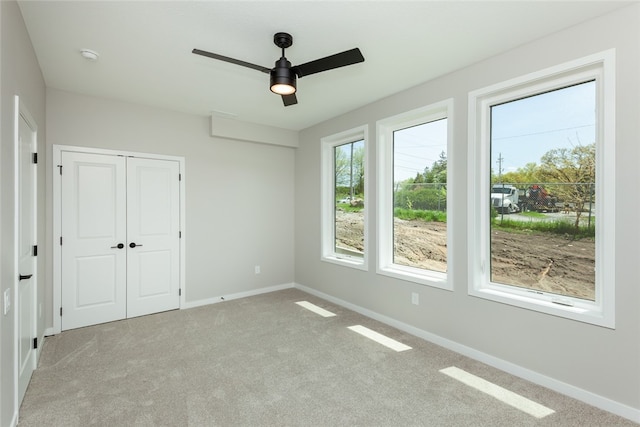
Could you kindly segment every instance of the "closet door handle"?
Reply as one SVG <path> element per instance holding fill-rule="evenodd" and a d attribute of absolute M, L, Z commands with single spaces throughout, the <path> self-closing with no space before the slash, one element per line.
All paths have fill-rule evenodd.
<path fill-rule="evenodd" d="M 30 279 L 33 275 L 31 274 L 25 275 L 21 275 L 20 273 L 19 277 L 19 281 L 26 280 L 26 279 Z"/>
<path fill-rule="evenodd" d="M 140 246 L 140 247 L 144 245 L 140 244 L 136 244 L 135 242 L 131 242 L 129 245 L 130 248 L 135 248 L 136 246 Z"/>
<path fill-rule="evenodd" d="M 124 244 L 122 243 L 120 243 L 115 246 L 110 247 L 112 248 L 122 249 L 124 248 Z"/>

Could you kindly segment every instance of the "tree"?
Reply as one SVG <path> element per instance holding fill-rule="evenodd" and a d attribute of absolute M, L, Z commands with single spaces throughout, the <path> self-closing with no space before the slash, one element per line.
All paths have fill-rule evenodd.
<path fill-rule="evenodd" d="M 364 177 L 365 173 L 364 162 L 364 156 L 365 152 L 364 147 L 361 143 L 358 146 L 354 148 L 353 155 L 353 173 L 355 178 L 354 181 L 355 187 L 354 189 L 356 194 L 364 194 Z"/>
<path fill-rule="evenodd" d="M 447 183 L 447 159 L 446 154 L 443 150 L 440 154 L 439 159 L 432 164 L 431 168 L 425 166 L 424 182 L 429 183 Z"/>
<path fill-rule="evenodd" d="M 502 182 L 515 184 L 520 183 L 533 183 L 542 181 L 539 175 L 540 171 L 538 167 L 535 162 L 530 162 L 532 163 L 528 163 L 523 167 L 519 168 L 515 171 L 509 172 L 502 174 Z M 493 176 L 492 182 L 495 182 L 497 178 Z"/>
<path fill-rule="evenodd" d="M 595 189 L 595 143 L 587 145 L 578 145 L 573 148 L 559 148 L 551 150 L 542 156 L 539 171 L 539 175 L 544 181 L 571 184 L 559 186 L 555 194 L 575 206 L 576 216 L 575 227 L 579 228 L 580 217 L 585 205 L 593 196 Z"/>
<path fill-rule="evenodd" d="M 362 193 L 364 186 L 364 146 L 361 141 L 357 141 L 339 146 L 336 146 L 334 150 L 335 172 L 335 186 L 347 188 L 351 197 L 358 193 Z"/>

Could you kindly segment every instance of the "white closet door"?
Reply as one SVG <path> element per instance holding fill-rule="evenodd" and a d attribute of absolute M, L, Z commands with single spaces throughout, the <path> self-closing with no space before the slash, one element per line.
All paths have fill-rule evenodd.
<path fill-rule="evenodd" d="M 62 330 L 76 328 L 126 318 L 126 178 L 125 157 L 71 152 L 62 152 L 61 208 L 62 212 L 61 282 L 62 286 Z"/>
<path fill-rule="evenodd" d="M 175 161 L 135 158 L 127 158 L 127 262 L 128 266 L 127 285 L 127 317 L 132 317 L 179 308 L 179 259 L 180 255 L 179 248 L 179 163 Z"/>

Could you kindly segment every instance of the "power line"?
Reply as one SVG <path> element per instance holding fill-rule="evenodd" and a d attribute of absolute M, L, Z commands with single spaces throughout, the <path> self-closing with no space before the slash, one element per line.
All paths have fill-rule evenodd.
<path fill-rule="evenodd" d="M 584 125 L 572 127 L 558 129 L 545 131 L 536 132 L 525 134 L 516 135 L 500 137 L 495 138 L 491 137 L 492 141 L 497 140 L 509 139 L 522 137 L 553 133 L 563 131 L 578 129 L 588 127 L 592 127 L 596 124 L 591 124 L 589 125 Z"/>

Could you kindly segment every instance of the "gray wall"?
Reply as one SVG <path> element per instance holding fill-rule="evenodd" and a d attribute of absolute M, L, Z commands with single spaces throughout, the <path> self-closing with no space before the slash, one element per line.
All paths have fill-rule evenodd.
<path fill-rule="evenodd" d="M 270 145 L 220 139 L 210 137 L 209 118 L 47 89 L 47 149 L 51 154 L 52 145 L 57 144 L 181 156 L 185 157 L 186 211 L 186 280 L 184 288 L 187 303 L 267 287 L 293 283 L 294 149 Z M 47 321 L 51 320 L 51 265 L 47 270 Z M 48 165 L 48 194 L 52 193 L 51 170 L 53 165 Z M 261 275 L 254 275 L 254 265 L 261 265 Z M 50 235 L 46 255 L 52 252 Z M 48 205 L 47 212 L 50 219 L 53 209 Z"/>
<path fill-rule="evenodd" d="M 191 303 L 240 292 L 296 282 L 504 360 L 640 410 L 640 290 L 636 283 L 640 272 L 637 215 L 640 205 L 632 190 L 639 187 L 639 108 L 638 65 L 640 5 L 636 5 L 543 39 L 303 131 L 299 150 L 209 137 L 208 118 L 46 89 L 35 55 L 15 1 L 0 1 L 0 292 L 15 286 L 13 243 L 14 233 L 13 96 L 18 93 L 39 125 L 39 243 L 47 242 L 39 258 L 39 300 L 45 312 L 38 324 L 39 334 L 52 325 L 51 146 L 59 144 L 184 156 L 186 160 L 186 300 Z M 466 221 L 466 179 L 467 91 L 613 47 L 617 48 L 617 208 L 616 263 L 617 329 L 612 330 L 557 318 L 467 296 Z M 371 141 L 375 141 L 376 120 L 450 97 L 455 98 L 455 147 L 449 155 L 456 172 L 454 191 L 455 211 L 450 219 L 453 241 L 451 252 L 455 291 L 448 292 L 375 275 L 375 213 L 372 209 L 369 250 L 373 260 L 369 273 L 320 262 L 320 137 L 369 123 Z M 15 335 L 12 315 L 0 317 L 0 425 L 8 425 L 16 414 L 13 395 Z M 410 292 L 420 293 L 420 306 L 410 305 Z M 260 264 L 263 274 L 255 276 L 253 267 Z M 375 152 L 371 144 L 370 161 L 375 165 Z M 375 193 L 368 201 L 375 206 Z"/>
<path fill-rule="evenodd" d="M 16 295 L 17 275 L 14 265 L 16 260 L 13 246 L 15 237 L 14 200 L 15 189 L 14 140 L 14 96 L 18 95 L 38 125 L 38 152 L 44 153 L 45 129 L 45 84 L 18 7 L 14 1 L 0 1 L 0 180 L 0 297 L 7 288 L 11 288 L 12 297 Z M 14 370 L 15 330 L 14 320 L 15 306 L 6 316 L 0 310 L 0 425 L 9 425 L 15 415 L 14 382 L 17 374 Z M 40 209 L 38 217 L 38 241 L 43 243 L 45 234 L 44 223 L 44 209 Z M 43 293 L 44 276 L 43 271 L 45 257 L 38 257 L 39 273 L 38 292 Z M 41 206 L 45 206 L 44 191 L 44 174 L 40 173 L 38 179 L 39 193 L 38 202 Z M 39 318 L 39 335 L 43 330 L 43 318 Z"/>
<path fill-rule="evenodd" d="M 640 185 L 638 140 L 639 100 L 640 5 L 635 4 L 616 12 L 579 25 L 372 104 L 301 132 L 300 147 L 296 153 L 296 283 L 462 345 L 503 361 L 595 394 L 635 409 L 640 409 L 640 288 L 638 284 L 640 258 L 638 216 L 640 201 L 635 191 Z M 616 330 L 603 328 L 468 296 L 467 291 L 467 149 L 467 92 L 611 48 L 617 49 L 617 82 L 616 223 L 616 283 L 606 286 L 616 286 Z M 448 253 L 452 260 L 453 292 L 422 286 L 376 274 L 375 194 L 369 198 L 370 238 L 367 249 L 371 258 L 370 269 L 366 272 L 320 261 L 320 138 L 364 124 L 369 124 L 370 179 L 375 179 L 375 121 L 451 97 L 454 98 L 454 148 L 448 154 L 449 164 L 454 170 L 454 185 L 448 188 L 454 193 L 454 208 L 448 219 L 453 241 Z M 410 305 L 411 292 L 420 293 L 420 306 Z"/>

